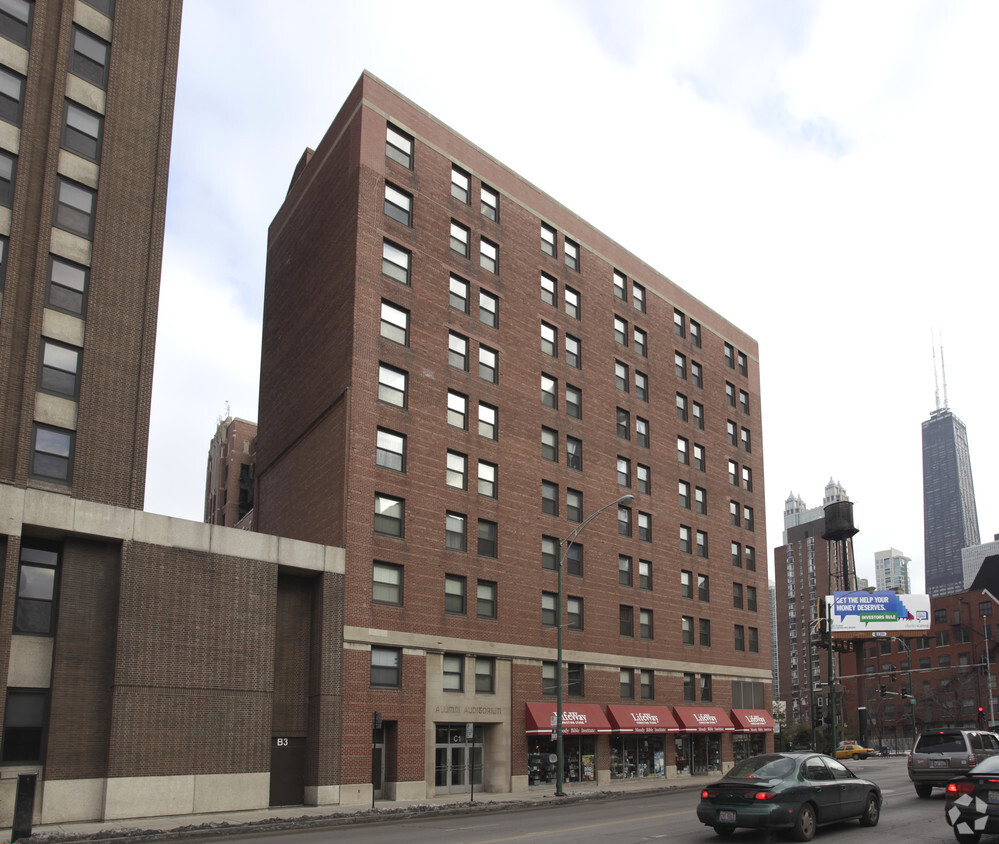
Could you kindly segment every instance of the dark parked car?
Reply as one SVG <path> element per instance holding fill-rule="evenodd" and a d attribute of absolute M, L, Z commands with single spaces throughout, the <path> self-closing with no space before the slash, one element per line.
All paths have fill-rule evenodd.
<path fill-rule="evenodd" d="M 863 826 L 875 826 L 879 821 L 882 802 L 881 789 L 874 782 L 858 777 L 841 763 L 829 757 L 809 752 L 802 753 L 788 752 L 755 756 L 736 764 L 720 781 L 703 789 L 697 811 L 698 819 L 723 837 L 732 834 L 737 827 L 788 830 L 795 841 L 810 841 L 818 826 L 856 817 Z"/>
<path fill-rule="evenodd" d="M 947 823 L 953 827 L 955 836 L 959 844 L 977 844 L 983 833 L 999 833 L 999 754 L 985 759 L 966 774 L 955 779 L 947 785 L 945 812 Z"/>
<path fill-rule="evenodd" d="M 954 778 L 965 773 L 987 758 L 999 753 L 999 740 L 992 732 L 977 730 L 943 729 L 928 731 L 920 734 L 908 759 L 908 774 L 918 796 L 922 798 L 929 797 L 934 786 L 944 787 Z"/>

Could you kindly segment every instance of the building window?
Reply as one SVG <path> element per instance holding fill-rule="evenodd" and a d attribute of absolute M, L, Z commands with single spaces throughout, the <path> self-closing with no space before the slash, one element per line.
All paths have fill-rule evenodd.
<path fill-rule="evenodd" d="M 371 686 L 377 688 L 401 688 L 401 649 L 371 646 L 371 659 L 370 682 Z"/>
<path fill-rule="evenodd" d="M 649 434 L 649 425 L 648 421 L 640 417 L 636 417 L 636 440 L 638 445 L 642 447 L 648 448 L 650 443 Z"/>
<path fill-rule="evenodd" d="M 649 400 L 648 385 L 648 377 L 646 374 L 636 370 L 635 373 L 635 394 L 638 399 L 646 402 Z"/>
<path fill-rule="evenodd" d="M 546 661 L 542 663 L 542 696 L 556 696 L 558 693 L 558 687 L 556 673 L 556 662 Z"/>
<path fill-rule="evenodd" d="M 744 376 L 748 375 L 748 364 L 747 357 L 744 352 L 739 351 L 737 354 L 737 367 L 740 374 Z"/>
<path fill-rule="evenodd" d="M 567 615 L 567 622 L 566 627 L 570 630 L 584 630 L 583 617 L 583 598 L 580 597 L 568 596 L 566 601 Z"/>
<path fill-rule="evenodd" d="M 581 390 L 571 385 L 567 384 L 565 390 L 566 413 L 568 417 L 579 419 L 581 418 Z"/>
<path fill-rule="evenodd" d="M 565 265 L 571 269 L 576 271 L 580 270 L 579 249 L 578 244 L 567 238 L 564 241 L 564 247 Z"/>
<path fill-rule="evenodd" d="M 467 456 L 455 451 L 448 450 L 446 457 L 446 484 L 450 487 L 460 489 L 466 489 L 467 485 Z"/>
<path fill-rule="evenodd" d="M 703 647 L 710 647 L 711 641 L 710 619 L 702 618 L 699 621 L 699 645 Z"/>
<path fill-rule="evenodd" d="M 627 393 L 629 389 L 628 366 L 620 361 L 615 361 L 615 383 L 617 389 Z"/>
<path fill-rule="evenodd" d="M 20 127 L 24 87 L 24 78 L 4 67 L 0 67 L 0 119 Z"/>
<path fill-rule="evenodd" d="M 385 187 L 384 213 L 391 218 L 407 226 L 411 226 L 412 214 L 412 196 L 386 182 Z"/>
<path fill-rule="evenodd" d="M 682 465 L 689 465 L 689 441 L 683 437 L 677 437 L 677 455 L 678 463 Z"/>
<path fill-rule="evenodd" d="M 549 536 L 542 536 L 542 569 L 556 571 L 559 560 L 560 544 L 557 538 Z"/>
<path fill-rule="evenodd" d="M 621 668 L 619 672 L 621 699 L 626 700 L 634 699 L 634 670 L 629 668 Z"/>
<path fill-rule="evenodd" d="M 695 361 L 691 361 L 690 365 L 691 379 L 692 384 L 696 387 L 701 388 L 703 387 L 703 369 L 701 364 Z"/>
<path fill-rule="evenodd" d="M 713 700 L 712 683 L 712 676 L 709 674 L 701 674 L 700 677 L 701 697 L 701 701 L 709 702 Z"/>
<path fill-rule="evenodd" d="M 736 407 L 736 396 L 734 384 L 727 382 L 725 383 L 726 401 L 729 407 Z"/>
<path fill-rule="evenodd" d="M 494 558 L 498 557 L 498 528 L 496 522 L 483 519 L 479 519 L 478 524 L 478 539 L 477 550 L 478 556 L 485 557 Z"/>
<path fill-rule="evenodd" d="M 110 44 L 82 29 L 74 27 L 73 32 L 72 53 L 69 66 L 69 71 L 103 89 L 107 82 L 107 67 Z"/>
<path fill-rule="evenodd" d="M 28 0 L 6 0 L 0 7 L 0 35 L 26 47 L 29 45 L 33 3 L 29 3 Z"/>
<path fill-rule="evenodd" d="M 728 343 L 724 343 L 724 358 L 725 364 L 728 368 L 733 369 L 735 368 L 734 355 L 734 349 L 732 345 Z"/>
<path fill-rule="evenodd" d="M 617 484 L 626 488 L 631 486 L 631 475 L 630 460 L 619 456 L 617 459 Z"/>
<path fill-rule="evenodd" d="M 619 555 L 619 584 L 630 588 L 633 584 L 633 575 L 632 558 L 625 555 Z"/>
<path fill-rule="evenodd" d="M 690 509 L 690 485 L 687 481 L 678 481 L 678 488 L 679 506 L 684 509 Z"/>
<path fill-rule="evenodd" d="M 448 362 L 451 367 L 464 371 L 468 371 L 468 339 L 454 332 L 449 332 L 448 347 Z"/>
<path fill-rule="evenodd" d="M 628 343 L 628 323 L 620 317 L 614 316 L 614 339 L 617 344 L 627 347 Z"/>
<path fill-rule="evenodd" d="M 751 612 L 757 612 L 757 590 L 755 586 L 747 586 L 746 591 L 747 602 L 746 605 L 746 609 Z"/>
<path fill-rule="evenodd" d="M 382 299 L 381 308 L 380 336 L 404 346 L 408 346 L 408 329 L 409 315 L 408 311 Z"/>
<path fill-rule="evenodd" d="M 730 503 L 730 523 L 732 526 L 739 527 L 741 523 L 740 512 L 740 504 L 736 501 L 732 500 Z"/>
<path fill-rule="evenodd" d="M 478 432 L 480 437 L 492 440 L 497 440 L 498 436 L 497 415 L 498 411 L 496 407 L 480 402 L 478 408 Z"/>
<path fill-rule="evenodd" d="M 57 574 L 59 559 L 59 546 L 46 543 L 37 543 L 25 538 L 21 547 L 17 601 L 15 611 L 14 632 L 50 635 L 54 632 Z"/>
<path fill-rule="evenodd" d="M 541 398 L 543 407 L 557 408 L 557 390 L 558 384 L 557 380 L 545 374 L 541 375 Z"/>
<path fill-rule="evenodd" d="M 574 437 L 566 436 L 566 465 L 568 468 L 581 471 L 583 467 L 582 450 L 582 441 Z"/>
<path fill-rule="evenodd" d="M 694 465 L 695 469 L 702 472 L 706 471 L 706 462 L 704 446 L 694 443 L 693 450 Z"/>
<path fill-rule="evenodd" d="M 577 291 L 567 286 L 564 289 L 564 310 L 567 316 L 576 320 L 580 319 L 580 296 Z"/>
<path fill-rule="evenodd" d="M 556 430 L 542 426 L 541 435 L 541 455 L 544 460 L 551 462 L 557 462 L 558 456 L 558 433 Z"/>
<path fill-rule="evenodd" d="M 492 694 L 495 690 L 495 660 L 490 657 L 480 657 L 475 657 L 475 692 L 478 694 Z"/>
<path fill-rule="evenodd" d="M 547 323 L 541 322 L 541 349 L 544 354 L 557 358 L 557 329 L 553 326 Z"/>
<path fill-rule="evenodd" d="M 463 552 L 467 551 L 467 536 L 466 532 L 467 518 L 464 514 L 453 512 L 447 512 L 445 522 L 445 546 L 447 550 L 451 550 Z"/>
<path fill-rule="evenodd" d="M 498 352 L 484 345 L 479 345 L 479 378 L 490 383 L 497 383 L 498 379 Z"/>
<path fill-rule="evenodd" d="M 460 278 L 452 274 L 449 281 L 449 303 L 450 307 L 464 313 L 468 314 L 469 298 L 469 286 L 467 282 Z"/>
<path fill-rule="evenodd" d="M 743 427 L 741 430 L 741 442 L 743 450 L 747 453 L 751 453 L 751 434 L 749 429 Z"/>
<path fill-rule="evenodd" d="M 649 609 L 640 609 L 639 618 L 639 626 L 640 638 L 646 640 L 652 640 L 654 637 L 653 622 L 653 611 Z"/>
<path fill-rule="evenodd" d="M 692 415 L 693 425 L 695 429 L 702 430 L 704 429 L 704 409 L 703 405 L 696 401 L 692 403 Z"/>
<path fill-rule="evenodd" d="M 743 509 L 743 520 L 745 529 L 749 531 L 754 531 L 755 527 L 754 516 L 754 511 L 752 507 L 744 506 Z"/>
<path fill-rule="evenodd" d="M 498 469 L 497 465 L 483 460 L 478 460 L 478 490 L 479 494 L 486 497 L 495 499 L 497 496 L 497 477 Z"/>
<path fill-rule="evenodd" d="M 467 430 L 467 420 L 468 412 L 467 405 L 468 401 L 467 397 L 459 393 L 449 390 L 448 393 L 448 404 L 447 419 L 450 426 L 458 428 L 462 430 Z"/>
<path fill-rule="evenodd" d="M 678 421 L 686 422 L 688 419 L 688 408 L 687 397 L 677 392 L 676 397 L 676 413 Z"/>
<path fill-rule="evenodd" d="M 494 221 L 498 221 L 499 193 L 483 183 L 480 188 L 480 210 L 482 215 L 487 218 Z"/>
<path fill-rule="evenodd" d="M 469 204 L 470 198 L 470 178 L 469 174 L 456 166 L 452 164 L 451 177 L 451 196 L 465 204 Z"/>
<path fill-rule="evenodd" d="M 16 157 L 4 152 L 0 152 L 0 205 L 9 207 L 12 203 L 14 190 L 14 185 L 16 174 Z"/>
<path fill-rule="evenodd" d="M 693 645 L 694 643 L 693 623 L 694 619 L 690 616 L 681 616 L 681 638 L 682 644 L 689 645 Z"/>
<path fill-rule="evenodd" d="M 745 555 L 746 571 L 756 571 L 755 550 L 753 547 L 747 545 L 745 548 Z"/>
<path fill-rule="evenodd" d="M 33 477 L 70 483 L 75 434 L 71 431 L 35 424 L 33 434 L 33 441 L 31 473 Z"/>
<path fill-rule="evenodd" d="M 396 537 L 404 537 L 404 513 L 405 503 L 402 499 L 375 492 L 374 521 L 374 531 L 379 534 Z"/>
<path fill-rule="evenodd" d="M 45 392 L 75 398 L 78 393 L 81 349 L 75 347 L 64 345 L 43 337 L 42 343 L 41 366 L 39 389 Z"/>
<path fill-rule="evenodd" d="M 740 583 L 733 583 L 733 609 L 743 609 L 743 585 Z"/>
<path fill-rule="evenodd" d="M 542 592 L 542 625 L 553 627 L 557 625 L 557 593 Z"/>
<path fill-rule="evenodd" d="M 625 275 L 615 270 L 613 273 L 613 284 L 614 294 L 617 299 L 624 301 L 627 299 L 627 280 Z"/>
<path fill-rule="evenodd" d="M 681 552 L 689 554 L 692 552 L 691 529 L 689 526 L 681 525 L 679 526 L 680 548 Z"/>
<path fill-rule="evenodd" d="M 739 393 L 740 409 L 744 414 L 749 415 L 750 413 L 750 401 L 748 392 L 744 390 L 740 390 Z"/>
<path fill-rule="evenodd" d="M 675 372 L 677 377 L 685 380 L 686 378 L 687 369 L 686 356 L 678 352 L 675 352 L 674 358 L 675 364 Z"/>
<path fill-rule="evenodd" d="M 466 578 L 462 576 L 447 574 L 445 577 L 445 602 L 444 606 L 445 612 L 453 614 L 465 614 L 466 610 Z"/>
<path fill-rule="evenodd" d="M 738 652 L 745 652 L 745 626 L 736 624 L 738 625 L 734 625 L 734 649 Z"/>
<path fill-rule="evenodd" d="M 648 591 L 652 591 L 652 566 L 651 561 L 643 560 L 639 560 L 639 588 Z"/>
<path fill-rule="evenodd" d="M 403 605 L 403 566 L 375 561 L 373 565 L 373 571 L 372 598 L 374 602 L 399 606 Z"/>
<path fill-rule="evenodd" d="M 637 327 L 634 327 L 633 332 L 633 337 L 634 349 L 637 354 L 643 357 L 647 357 L 648 353 L 647 344 L 647 333 L 643 330 Z"/>
<path fill-rule="evenodd" d="M 51 261 L 48 291 L 48 304 L 55 309 L 72 314 L 81 316 L 85 313 L 86 294 L 89 276 L 89 271 L 83 267 L 69 263 L 53 257 Z"/>
<path fill-rule="evenodd" d="M 749 651 L 752 653 L 759 653 L 759 633 L 758 628 L 752 627 L 748 627 L 749 639 Z"/>
<path fill-rule="evenodd" d="M 407 373 L 384 364 L 379 364 L 379 375 L 378 396 L 379 400 L 405 409 L 407 401 Z"/>
<path fill-rule="evenodd" d="M 618 505 L 618 531 L 619 535 L 629 537 L 632 535 L 632 515 L 630 507 L 622 505 Z"/>
<path fill-rule="evenodd" d="M 464 689 L 464 656 L 459 654 L 444 654 L 442 660 L 443 682 L 443 690 L 446 692 L 462 692 Z"/>
<path fill-rule="evenodd" d="M 708 575 L 698 574 L 697 579 L 698 597 L 698 601 L 706 603 L 710 602 L 710 579 Z"/>
<path fill-rule="evenodd" d="M 479 319 L 481 323 L 493 328 L 498 328 L 498 298 L 492 294 L 485 291 L 480 290 L 479 299 Z"/>
<path fill-rule="evenodd" d="M 497 618 L 497 584 L 491 581 L 479 580 L 477 583 L 477 616 L 480 618 Z"/>
<path fill-rule="evenodd" d="M 62 142 L 63 147 L 91 161 L 99 162 L 100 156 L 103 121 L 101 116 L 67 100 L 65 109 Z M 0 84 L 3 83 L 2 71 L 0 71 Z M 4 97 L 0 96 L 0 104 L 4 102 Z"/>
<path fill-rule="evenodd" d="M 695 513 L 702 515 L 707 515 L 707 494 L 705 489 L 700 487 L 695 487 Z"/>
<path fill-rule="evenodd" d="M 628 411 L 621 408 L 616 408 L 616 430 L 618 438 L 625 440 L 630 440 L 630 415 Z"/>
<path fill-rule="evenodd" d="M 685 321 L 685 315 L 677 309 L 674 309 L 674 331 L 675 335 L 682 338 L 686 336 Z"/>
<path fill-rule="evenodd" d="M 697 556 L 701 558 L 708 558 L 708 537 L 706 532 L 702 530 L 698 530 L 696 534 L 697 552 Z"/>
<path fill-rule="evenodd" d="M 565 334 L 565 360 L 568 365 L 577 368 L 581 368 L 581 344 L 579 339 L 568 334 Z"/>
<path fill-rule="evenodd" d="M 0 236 L 0 293 L 3 292 L 6 273 L 8 245 L 8 238 L 4 236 Z"/>
<path fill-rule="evenodd" d="M 547 481 L 542 481 L 541 488 L 541 509 L 543 513 L 554 516 L 558 516 L 559 500 L 559 492 L 557 484 Z"/>
<path fill-rule="evenodd" d="M 681 586 L 681 598 L 693 599 L 693 573 L 688 570 L 681 570 L 680 576 Z"/>
<path fill-rule="evenodd" d="M 469 244 L 470 230 L 466 227 L 456 221 L 452 220 L 450 224 L 450 249 L 467 258 L 469 254 Z"/>
<path fill-rule="evenodd" d="M 54 224 L 58 227 L 88 239 L 92 237 L 94 206 L 96 195 L 92 190 L 60 177 L 57 186 L 57 197 Z"/>
<path fill-rule="evenodd" d="M 542 272 L 540 279 L 540 283 L 541 299 L 543 303 L 553 306 L 557 305 L 557 281 L 553 278 Z"/>
<path fill-rule="evenodd" d="M 634 626 L 633 607 L 625 605 L 619 605 L 619 632 L 622 637 L 634 638 Z"/>
<path fill-rule="evenodd" d="M 651 470 L 649 466 L 640 463 L 636 465 L 636 487 L 638 492 L 647 495 L 651 495 Z"/>
<path fill-rule="evenodd" d="M 498 274 L 498 257 L 499 249 L 498 245 L 484 238 L 480 238 L 480 266 L 484 269 L 494 274 Z"/>
<path fill-rule="evenodd" d="M 553 257 L 557 256 L 556 239 L 556 231 L 551 227 L 543 223 L 540 225 L 541 247 L 542 252 Z"/>
<path fill-rule="evenodd" d="M 582 522 L 583 516 L 583 495 L 581 491 L 571 489 L 567 489 L 567 520 L 574 523 L 578 523 Z"/>
<path fill-rule="evenodd" d="M 646 309 L 645 288 L 640 284 L 636 282 L 633 282 L 632 289 L 632 297 L 634 310 L 644 313 Z"/>
<path fill-rule="evenodd" d="M 386 157 L 395 161 L 412 170 L 413 138 L 391 124 L 387 124 L 386 135 Z"/>
<path fill-rule="evenodd" d="M 728 443 L 733 446 L 737 446 L 737 437 L 736 433 L 737 429 L 735 422 L 727 419 L 726 427 Z"/>
<path fill-rule="evenodd" d="M 683 673 L 683 700 L 692 702 L 696 700 L 696 675 L 692 673 Z"/>
<path fill-rule="evenodd" d="M 752 469 L 743 465 L 742 470 L 742 488 L 747 491 L 752 491 L 753 487 L 752 480 Z"/>
<path fill-rule="evenodd" d="M 583 545 L 574 541 L 566 548 L 565 559 L 565 569 L 566 573 L 572 576 L 579 577 L 583 577 Z"/>
<path fill-rule="evenodd" d="M 0 760 L 5 763 L 41 763 L 44 745 L 44 729 L 46 718 L 47 693 L 42 690 L 35 690 L 10 688 L 7 690 L 3 733 L 3 748 Z M 0 19 L 4 15 L 0 11 Z"/>
<path fill-rule="evenodd" d="M 382 273 L 407 286 L 410 282 L 411 255 L 408 251 L 387 240 L 383 240 Z"/>

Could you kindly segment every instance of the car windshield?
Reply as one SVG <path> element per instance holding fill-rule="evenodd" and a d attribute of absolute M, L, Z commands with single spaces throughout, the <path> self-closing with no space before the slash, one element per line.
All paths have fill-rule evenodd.
<path fill-rule="evenodd" d="M 977 774 L 994 774 L 999 772 L 999 756 L 990 756 L 971 769 L 970 773 Z"/>
<path fill-rule="evenodd" d="M 939 733 L 928 733 L 920 737 L 914 752 L 918 753 L 955 752 L 965 752 L 963 736 L 959 733 L 955 734 Z"/>
<path fill-rule="evenodd" d="M 795 767 L 794 759 L 779 755 L 763 755 L 750 758 L 739 763 L 728 773 L 727 778 L 748 779 L 778 779 L 787 777 L 792 773 Z"/>

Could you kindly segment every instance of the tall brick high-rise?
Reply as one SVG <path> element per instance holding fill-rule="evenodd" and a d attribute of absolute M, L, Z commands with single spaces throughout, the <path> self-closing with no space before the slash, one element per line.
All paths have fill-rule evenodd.
<path fill-rule="evenodd" d="M 343 672 L 325 671 L 304 741 L 315 748 L 326 730 L 340 730 L 339 788 L 409 798 L 468 787 L 469 775 L 488 790 L 510 790 L 552 780 L 549 716 L 555 711 L 557 566 L 565 559 L 567 710 L 585 722 L 568 735 L 565 774 L 569 780 L 711 771 L 769 742 L 770 672 L 765 539 L 760 383 L 757 344 L 749 335 L 382 82 L 364 73 L 319 145 L 302 156 L 269 234 L 258 422 L 256 529 L 345 549 L 345 575 L 324 589 L 324 613 L 343 613 Z M 596 518 L 570 548 L 562 542 L 592 514 L 626 494 L 635 496 Z M 371 770 L 370 730 L 374 711 L 380 713 L 375 770 Z M 750 726 L 739 721 L 742 710 L 757 710 Z"/>

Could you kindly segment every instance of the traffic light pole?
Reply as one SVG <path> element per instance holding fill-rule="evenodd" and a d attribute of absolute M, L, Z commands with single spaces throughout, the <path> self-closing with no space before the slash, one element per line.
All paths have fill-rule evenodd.
<path fill-rule="evenodd" d="M 826 617 L 826 622 L 828 641 L 828 667 L 829 689 L 829 704 L 828 713 L 831 729 L 831 754 L 835 759 L 835 752 L 837 745 L 837 714 L 835 704 L 836 700 L 835 695 L 834 656 L 832 629 L 832 613 L 827 610 Z"/>

